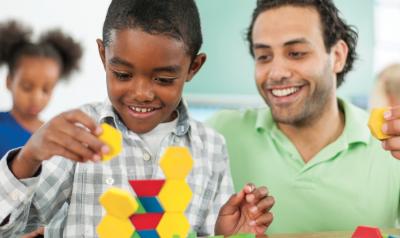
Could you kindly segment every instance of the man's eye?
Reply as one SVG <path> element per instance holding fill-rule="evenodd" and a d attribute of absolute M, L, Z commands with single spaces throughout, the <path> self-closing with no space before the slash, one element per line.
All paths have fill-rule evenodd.
<path fill-rule="evenodd" d="M 290 52 L 289 55 L 291 58 L 297 58 L 295 59 L 300 58 L 306 55 L 306 52 Z"/>
<path fill-rule="evenodd" d="M 127 73 L 123 73 L 115 71 L 113 71 L 114 76 L 120 80 L 124 81 L 130 79 L 131 75 L 132 74 Z"/>
<path fill-rule="evenodd" d="M 261 56 L 257 56 L 256 59 L 258 61 L 263 62 L 267 62 L 271 60 L 273 58 L 269 55 L 259 55 Z"/>

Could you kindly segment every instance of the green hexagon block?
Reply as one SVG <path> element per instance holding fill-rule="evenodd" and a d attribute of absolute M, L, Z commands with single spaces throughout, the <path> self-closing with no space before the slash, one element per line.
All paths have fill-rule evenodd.
<path fill-rule="evenodd" d="M 193 164 L 193 160 L 190 153 L 189 149 L 185 147 L 171 146 L 172 147 L 167 147 L 163 155 L 160 160 L 160 165 L 167 179 L 184 179 L 188 175 L 192 168 Z"/>
<path fill-rule="evenodd" d="M 121 238 L 131 238 L 132 234 L 136 231 L 129 219 L 120 219 L 110 215 L 105 215 L 97 227 L 97 233 L 99 236 L 99 238 L 112 238 L 116 237 Z"/>
<path fill-rule="evenodd" d="M 159 224 L 156 229 L 158 233 L 161 238 L 170 238 L 174 236 L 175 235 L 179 235 L 179 237 L 187 237 L 188 233 L 190 229 L 190 224 L 186 217 L 181 213 L 170 213 L 166 212 L 163 216 Z"/>
<path fill-rule="evenodd" d="M 104 193 L 103 193 L 99 199 L 99 201 L 106 210 L 108 215 L 111 215 L 118 218 L 126 219 L 137 211 L 138 205 L 134 197 L 127 191 L 115 187 L 111 187 Z"/>
<path fill-rule="evenodd" d="M 192 192 L 188 184 L 183 180 L 167 180 L 160 192 L 158 196 L 159 200 L 163 207 L 166 212 L 179 212 L 183 213 L 186 209 L 190 202 L 192 197 Z"/>

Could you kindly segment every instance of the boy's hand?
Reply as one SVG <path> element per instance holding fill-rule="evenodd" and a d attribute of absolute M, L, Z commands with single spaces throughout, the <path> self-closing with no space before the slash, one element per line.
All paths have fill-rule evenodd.
<path fill-rule="evenodd" d="M 390 108 L 388 111 L 385 112 L 384 117 L 386 122 L 384 124 L 382 128 L 383 133 L 384 133 L 390 136 L 391 137 L 382 141 L 382 145 L 385 150 L 391 151 L 391 153 L 396 159 L 400 159 L 400 106 Z"/>
<path fill-rule="evenodd" d="M 268 191 L 266 187 L 257 188 L 251 184 L 247 184 L 239 193 L 232 195 L 228 201 L 220 210 L 215 227 L 215 235 L 229 235 L 241 233 L 253 233 L 259 235 L 264 234 L 267 228 L 271 223 L 273 219 L 273 215 L 270 211 L 274 203 L 274 199 L 272 196 L 268 196 Z"/>
<path fill-rule="evenodd" d="M 102 130 L 90 117 L 78 109 L 65 112 L 55 117 L 36 131 L 21 150 L 12 164 L 12 170 L 17 178 L 31 177 L 36 173 L 42 161 L 47 160 L 56 155 L 62 156 L 78 162 L 95 161 L 101 161 L 101 153 L 108 153 L 109 148 L 104 143 L 99 140 L 97 136 L 101 134 Z"/>
<path fill-rule="evenodd" d="M 44 227 L 39 227 L 38 229 L 30 233 L 24 235 L 20 238 L 32 238 L 43 237 L 44 233 Z"/>

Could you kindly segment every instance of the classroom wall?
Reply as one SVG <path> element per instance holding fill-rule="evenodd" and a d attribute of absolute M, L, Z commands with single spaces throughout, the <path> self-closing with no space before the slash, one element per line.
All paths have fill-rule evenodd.
<path fill-rule="evenodd" d="M 253 78 L 253 62 L 248 52 L 247 43 L 244 39 L 245 30 L 250 21 L 251 13 L 256 1 L 252 0 L 196 0 L 200 11 L 204 38 L 204 44 L 202 49 L 208 56 L 207 62 L 196 78 L 190 82 L 185 90 L 185 96 L 193 107 L 211 106 L 215 107 L 239 107 L 264 105 L 257 93 Z M 103 69 L 97 53 L 96 38 L 101 37 L 101 30 L 109 0 L 88 1 L 74 0 L 15 0 L 11 1 L 1 0 L 0 21 L 12 18 L 19 19 L 30 24 L 34 27 L 35 32 L 41 32 L 46 29 L 58 26 L 82 42 L 85 49 L 81 72 L 73 75 L 73 80 L 68 83 L 59 85 L 56 89 L 51 103 L 42 115 L 45 120 L 60 112 L 88 102 L 103 100 L 106 96 L 105 78 Z M 372 86 L 373 76 L 373 50 L 374 46 L 373 25 L 373 0 L 335 0 L 338 6 L 349 23 L 357 26 L 360 33 L 360 38 L 358 51 L 360 55 L 354 71 L 348 77 L 339 94 L 345 97 L 364 103 Z M 3 66 L 0 70 L 0 110 L 8 110 L 11 106 L 11 98 L 5 87 L 5 70 Z"/>

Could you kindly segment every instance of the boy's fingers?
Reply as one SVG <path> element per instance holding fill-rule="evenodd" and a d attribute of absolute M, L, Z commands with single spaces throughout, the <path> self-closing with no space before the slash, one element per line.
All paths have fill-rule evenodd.
<path fill-rule="evenodd" d="M 255 204 L 256 203 L 268 195 L 268 189 L 264 186 L 257 188 L 253 190 L 254 191 L 246 195 L 246 200 L 247 202 Z"/>
<path fill-rule="evenodd" d="M 73 124 L 77 123 L 82 125 L 88 129 L 90 130 L 90 132 L 97 136 L 101 134 L 101 127 L 98 125 L 97 125 L 95 121 L 86 114 L 80 110 L 79 109 L 75 109 L 61 114 L 64 119 L 65 117 L 65 119 Z"/>
<path fill-rule="evenodd" d="M 241 191 L 237 193 L 232 195 L 229 199 L 221 208 L 219 214 L 220 216 L 231 215 L 238 211 L 240 205 L 244 199 L 245 195 L 244 191 L 242 189 Z"/>
<path fill-rule="evenodd" d="M 95 153 L 85 146 L 72 138 L 68 136 L 58 136 L 59 140 L 55 143 L 57 148 L 55 150 L 56 154 L 75 161 L 81 162 L 85 162 L 88 160 L 93 160 Z"/>
<path fill-rule="evenodd" d="M 389 111 L 388 109 L 384 114 L 385 119 L 388 120 L 392 120 L 398 118 L 400 118 L 400 106 L 395 106 L 390 108 L 389 107 Z"/>
<path fill-rule="evenodd" d="M 88 147 L 89 149 L 97 154 L 101 154 L 102 148 L 107 145 L 105 145 L 100 139 L 83 128 L 75 125 L 73 124 L 67 124 L 70 126 L 67 126 L 61 129 L 64 134 L 74 140 L 78 141 L 83 145 L 87 145 L 84 147 Z M 88 156 L 90 155 L 86 155 L 82 154 L 80 155 Z"/>

